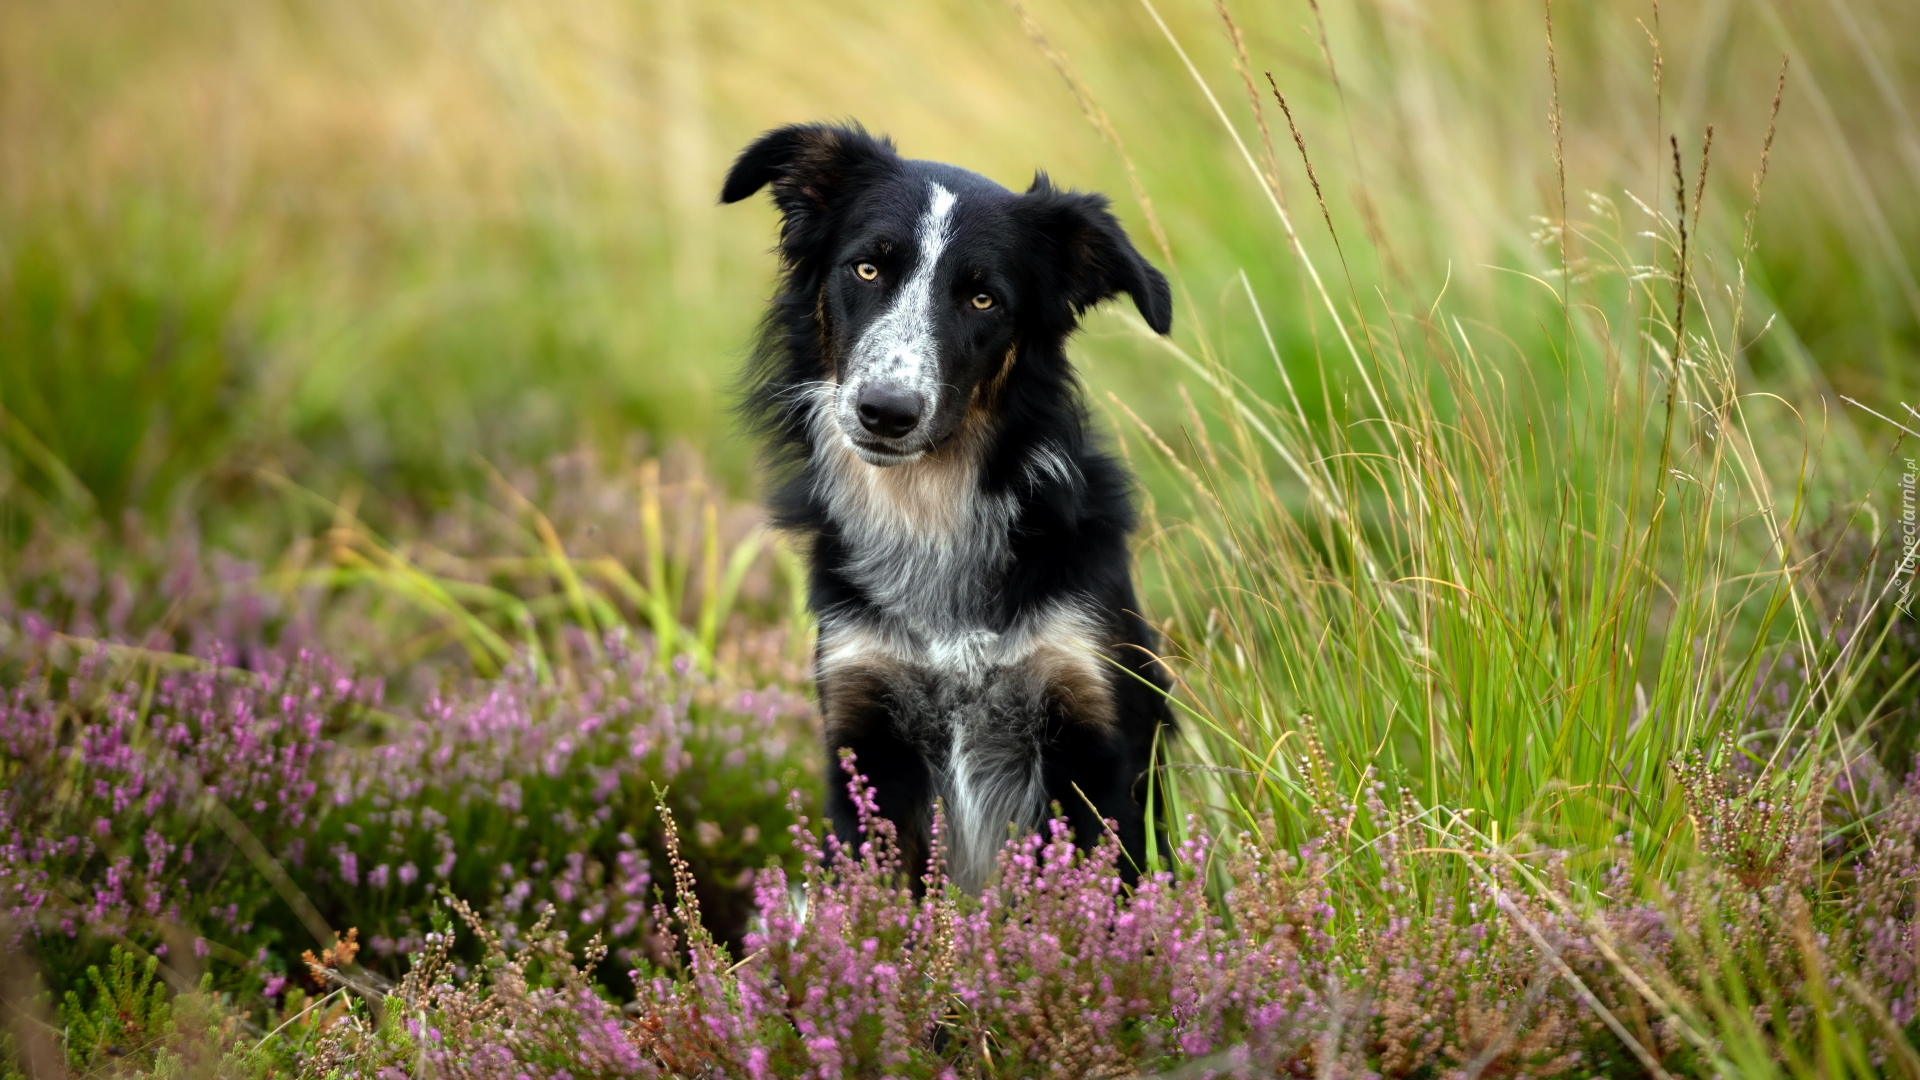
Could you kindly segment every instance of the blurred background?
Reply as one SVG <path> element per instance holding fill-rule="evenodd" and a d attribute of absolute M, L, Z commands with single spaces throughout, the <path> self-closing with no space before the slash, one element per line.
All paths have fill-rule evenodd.
<path fill-rule="evenodd" d="M 1554 4 L 1552 69 L 1542 6 L 1529 0 L 1294 0 L 1231 4 L 1232 30 L 1209 0 L 980 2 L 585 0 L 4 0 L 0 17 L 0 526 L 15 604 L 59 606 L 21 581 L 70 577 L 71 563 L 20 554 L 52 530 L 85 531 L 95 553 L 180 535 L 266 563 L 351 505 L 354 516 L 403 534 L 494 482 L 565 459 L 605 472 L 669 451 L 668 474 L 750 501 L 753 457 L 728 418 L 728 395 L 772 282 L 774 215 L 762 201 L 721 208 L 714 199 L 730 156 L 762 129 L 794 120 L 856 118 L 912 155 L 953 161 L 1019 187 L 1040 167 L 1064 184 L 1108 192 L 1145 250 L 1158 250 L 1136 184 L 1163 228 L 1181 301 L 1174 337 L 1270 393 L 1280 386 L 1240 276 L 1260 295 L 1296 386 L 1311 400 L 1325 314 L 1308 301 L 1282 228 L 1192 66 L 1254 157 L 1271 165 L 1303 244 L 1358 304 L 1422 311 L 1444 291 L 1454 311 L 1494 313 L 1517 356 L 1551 356 L 1547 313 L 1532 328 L 1513 305 L 1558 311 L 1537 275 L 1556 274 L 1555 72 L 1569 203 L 1633 239 L 1674 202 L 1669 134 L 1678 136 L 1692 178 L 1707 124 L 1715 131 L 1695 250 L 1728 263 L 1739 251 L 1783 53 L 1792 61 L 1757 224 L 1747 307 L 1740 363 L 1825 400 L 1909 398 L 1920 367 L 1920 7 L 1907 0 L 1715 0 Z M 1115 308 L 1094 318 L 1075 348 L 1102 411 L 1114 395 L 1156 428 L 1180 423 L 1179 370 Z M 1343 246 L 1336 252 L 1266 73 L 1287 97 Z M 602 512 L 608 530 L 632 527 L 621 502 Z M 1237 65 L 1239 33 L 1259 110 Z"/>

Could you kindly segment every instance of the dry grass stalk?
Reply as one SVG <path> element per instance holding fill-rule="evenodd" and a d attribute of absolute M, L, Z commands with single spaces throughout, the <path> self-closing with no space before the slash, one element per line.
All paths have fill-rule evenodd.
<path fill-rule="evenodd" d="M 1777 133 L 1778 121 L 1791 58 L 1783 52 L 1775 93 L 1772 100 L 1768 124 L 1758 168 L 1752 180 L 1752 199 L 1745 216 L 1741 257 L 1743 263 L 1753 250 L 1754 227 L 1760 203 L 1762 188 L 1769 170 L 1771 150 Z"/>
<path fill-rule="evenodd" d="M 1562 110 L 1560 97 L 1559 76 L 1553 28 L 1551 0 L 1543 0 L 1546 45 L 1551 94 L 1549 115 L 1560 212 L 1557 233 L 1563 283 L 1563 309 L 1567 310 L 1569 337 L 1571 328 L 1570 303 L 1570 286 L 1568 252 L 1568 224 L 1569 220 Z"/>
<path fill-rule="evenodd" d="M 1266 71 L 1266 75 L 1275 97 L 1283 111 L 1296 146 L 1300 154 L 1325 222 L 1337 249 L 1339 245 L 1338 235 L 1331 220 L 1330 212 L 1302 136 L 1291 110 L 1271 71 Z"/>
<path fill-rule="evenodd" d="M 1252 66 L 1245 47 L 1244 35 L 1223 0 L 1215 0 L 1216 10 L 1223 23 L 1234 50 L 1234 66 L 1247 93 L 1250 107 L 1260 133 L 1263 150 L 1263 178 L 1275 197 L 1284 203 L 1284 193 L 1280 185 L 1276 157 L 1271 134 L 1252 73 Z"/>
<path fill-rule="evenodd" d="M 1685 322 L 1689 234 L 1687 224 L 1687 193 L 1680 150 L 1676 136 L 1669 136 L 1677 203 L 1676 222 L 1678 237 L 1677 259 L 1675 275 L 1676 296 L 1675 303 L 1673 364 L 1676 376 L 1685 351 Z"/>

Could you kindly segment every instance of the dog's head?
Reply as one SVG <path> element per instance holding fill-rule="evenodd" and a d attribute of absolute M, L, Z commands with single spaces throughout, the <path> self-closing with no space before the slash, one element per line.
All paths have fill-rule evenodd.
<path fill-rule="evenodd" d="M 726 179 L 720 201 L 734 203 L 769 185 L 782 217 L 780 252 L 792 282 L 814 294 L 815 314 L 830 369 L 820 375 L 832 391 L 831 420 L 862 459 L 881 466 L 912 460 L 952 438 L 971 408 L 997 389 L 1021 342 L 1057 341 L 1072 332 L 1083 310 L 1118 293 L 1129 293 L 1146 322 L 1159 334 L 1170 329 L 1171 301 L 1166 279 L 1140 256 L 1101 195 L 1055 190 L 1042 175 L 1022 195 L 956 166 L 900 158 L 890 143 L 852 126 L 798 125 L 770 131 L 743 151 Z"/>

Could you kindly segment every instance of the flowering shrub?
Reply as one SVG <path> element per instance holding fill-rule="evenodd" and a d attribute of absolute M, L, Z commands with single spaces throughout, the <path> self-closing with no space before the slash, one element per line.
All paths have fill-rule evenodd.
<path fill-rule="evenodd" d="M 590 680 L 546 685 L 525 671 L 431 698 L 415 718 L 381 712 L 378 680 L 348 678 L 327 661 L 303 652 L 283 661 L 268 652 L 258 673 L 211 663 L 169 672 L 103 649 L 64 671 L 54 649 L 27 654 L 22 676 L 0 706 L 0 918 L 6 954 L 25 947 L 63 986 L 116 942 L 156 957 L 180 980 L 211 970 L 219 985 L 278 998 L 301 976 L 288 961 L 313 940 L 317 919 L 361 930 L 367 947 L 361 965 L 398 975 L 422 944 L 437 895 L 468 897 L 504 927 L 544 911 L 554 927 L 600 934 L 627 968 L 669 948 L 651 927 L 652 863 L 663 851 L 654 787 L 694 826 L 688 850 L 721 938 L 737 941 L 751 905 L 750 869 L 785 857 L 794 759 L 812 742 L 805 699 L 780 691 L 736 691 L 678 665 L 664 670 L 614 637 Z"/>
<path fill-rule="evenodd" d="M 962 896 L 931 866 L 916 898 L 887 825 L 856 776 L 851 790 L 867 814 L 858 846 L 815 841 L 804 818 L 794 824 L 801 876 L 770 869 L 758 878 L 759 921 L 738 961 L 704 931 L 686 863 L 671 853 L 681 900 L 659 920 L 677 925 L 688 959 L 636 973 L 639 996 L 622 1018 L 562 957 L 565 940 L 543 919 L 516 955 L 465 907 L 455 906 L 491 957 L 465 982 L 444 976 L 445 938 L 429 939 L 423 976 L 411 976 L 385 1010 L 421 1018 L 384 1036 L 364 1014 L 331 1029 L 321 1058 L 357 1076 L 419 1060 L 421 1030 L 432 1066 L 471 1075 L 796 1077 L 1123 1076 L 1173 1069 L 1168 1075 L 1533 1076 L 1725 1072 L 1742 1042 L 1703 1036 L 1749 1024 L 1772 1056 L 1789 1064 L 1817 1043 L 1815 1020 L 1877 1029 L 1876 1066 L 1902 1051 L 1914 999 L 1912 877 L 1920 867 L 1911 838 L 1879 844 L 1853 867 L 1863 884 L 1832 933 L 1804 933 L 1817 880 L 1791 871 L 1763 884 L 1712 857 L 1658 904 L 1634 900 L 1623 846 L 1604 893 L 1578 903 L 1558 853 L 1484 847 L 1434 851 L 1422 816 L 1389 806 L 1376 790 L 1334 830 L 1292 853 L 1244 836 L 1229 855 L 1199 837 L 1179 851 L 1184 868 L 1224 865 L 1232 887 L 1212 896 L 1199 875 L 1148 874 L 1130 895 L 1120 883 L 1113 842 L 1082 854 L 1059 823 L 1004 850 L 996 883 L 977 901 Z M 1775 989 L 1734 1017 L 1714 988 L 1720 964 L 1771 963 Z M 1901 826 L 1920 824 L 1920 777 L 1888 809 Z M 1800 982 L 1799 973 L 1824 969 L 1853 996 Z M 1372 825 L 1374 840 L 1354 844 L 1355 826 Z"/>
<path fill-rule="evenodd" d="M 251 669 L 304 648 L 388 678 L 390 695 L 412 706 L 428 697 L 452 670 L 491 677 L 513 661 L 570 672 L 600 663 L 596 642 L 608 631 L 644 629 L 651 640 L 668 642 L 661 660 L 687 655 L 746 684 L 798 684 L 805 678 L 805 626 L 796 568 L 768 543 L 761 507 L 726 495 L 697 454 L 672 447 L 657 459 L 576 451 L 496 475 L 490 500 L 468 493 L 431 509 L 406 502 L 334 506 L 307 492 L 300 498 L 319 502 L 332 526 L 309 533 L 297 515 L 287 520 L 245 518 L 241 530 L 221 529 L 218 543 L 203 538 L 210 522 L 187 513 L 158 525 L 134 514 L 113 525 L 96 517 L 66 524 L 39 518 L 0 562 L 0 640 L 107 642 L 196 656 L 221 655 Z"/>
<path fill-rule="evenodd" d="M 1653 875 L 1630 842 L 1575 858 L 1515 836 L 1498 843 L 1370 778 L 1354 799 L 1332 788 L 1317 739 L 1302 739 L 1314 810 L 1306 825 L 1211 837 L 1191 820 L 1170 871 L 1123 886 L 1111 839 L 1082 853 L 1059 822 L 1003 851 L 995 884 L 979 899 L 960 894 L 935 867 L 907 867 L 858 776 L 849 779 L 866 824 L 857 846 L 816 837 L 803 788 L 814 739 L 805 698 L 658 661 L 624 634 L 569 648 L 592 661 L 431 687 L 415 678 L 415 704 L 387 702 L 382 684 L 256 634 L 245 653 L 210 650 L 203 661 L 64 637 L 25 617 L 0 624 L 7 685 L 0 731 L 0 967 L 25 952 L 65 1001 L 66 1059 L 79 1070 L 315 1075 L 883 1077 L 1200 1075 L 1557 1076 L 1724 1073 L 1763 1060 L 1803 1071 L 1839 1052 L 1878 1070 L 1909 1060 L 1915 1016 L 1920 775 L 1902 782 L 1873 760 L 1760 734 L 1700 748 L 1671 769 L 1698 857 Z M 113 1041 L 122 983 L 139 985 L 139 1052 Z M 329 925 L 352 929 L 308 967 L 295 960 L 322 936 L 289 897 Z M 0 1040 L 0 1078 L 27 1056 L 18 1030 Z M 1750 749 L 1827 756 L 1769 769 Z M 1770 688 L 1794 660 L 1753 674 Z"/>
<path fill-rule="evenodd" d="M 1490 877 L 1471 920 L 1456 919 L 1453 905 L 1406 895 L 1385 923 L 1342 941 L 1332 937 L 1333 862 L 1318 844 L 1297 856 L 1267 860 L 1251 836 L 1233 860 L 1234 889 L 1217 903 L 1199 875 L 1147 874 L 1130 894 L 1120 883 L 1118 845 L 1108 838 L 1083 855 L 1059 822 L 1003 851 L 997 881 L 978 902 L 962 896 L 931 866 L 916 899 L 887 823 L 856 776 L 851 789 L 864 814 L 864 840 L 851 850 L 829 837 L 821 849 L 802 820 L 793 826 L 803 868 L 797 884 L 776 868 L 760 875 L 760 922 L 737 963 L 701 930 L 698 909 L 683 899 L 675 915 L 691 957 L 685 968 L 643 979 L 629 1035 L 658 1074 L 761 1077 L 1133 1075 L 1138 1070 L 1198 1063 L 1219 1076 L 1310 1072 L 1330 1059 L 1344 1072 L 1420 1075 L 1468 1066 L 1551 1075 L 1582 1067 L 1580 1047 L 1598 1031 L 1516 920 L 1548 928 L 1547 948 L 1591 971 L 1576 924 Z M 1203 836 L 1179 851 L 1182 866 L 1205 867 L 1215 852 Z M 1391 836 L 1411 829 L 1374 802 Z M 1623 928 L 1645 912 L 1625 909 L 1609 916 Z"/>
<path fill-rule="evenodd" d="M 0 912 L 14 935 L 31 934 L 50 967 L 76 971 L 107 942 L 128 940 L 185 969 L 199 969 L 216 948 L 223 957 L 250 962 L 279 937 L 279 929 L 261 922 L 274 893 L 245 863 L 247 845 L 295 856 L 315 824 L 322 757 L 336 737 L 379 695 L 377 686 L 344 677 L 324 661 L 302 653 L 260 675 L 214 669 L 160 674 L 115 685 L 103 663 L 91 660 L 70 678 L 41 666 L 11 691 L 0 712 Z"/>
<path fill-rule="evenodd" d="M 545 687 L 523 670 L 464 695 L 435 695 L 416 719 L 397 722 L 372 744 L 332 757 L 325 772 L 319 822 L 308 837 L 309 879 L 342 920 L 355 920 L 373 957 L 384 960 L 421 948 L 432 896 L 448 892 L 474 903 L 504 926 L 551 908 L 552 925 L 584 937 L 598 932 L 626 968 L 667 948 L 649 926 L 653 866 L 664 853 L 653 788 L 666 788 L 670 806 L 695 823 L 688 854 L 701 873 L 704 902 L 721 937 L 738 940 L 751 904 L 750 870 L 787 855 L 785 792 L 798 775 L 793 766 L 813 743 L 805 699 L 779 690 L 735 691 L 679 665 L 665 672 L 617 638 L 608 641 L 604 663 L 578 685 Z"/>
<path fill-rule="evenodd" d="M 1111 838 L 1082 853 L 1059 822 L 1004 849 L 995 883 L 979 899 L 960 894 L 936 866 L 906 867 L 862 780 L 849 779 L 865 823 L 858 845 L 818 839 L 800 797 L 774 777 L 807 738 L 796 697 L 734 691 L 687 671 L 665 671 L 615 639 L 594 683 L 545 687 L 524 672 L 432 700 L 416 719 L 379 712 L 379 688 L 305 655 L 255 674 L 215 667 L 115 681 L 106 660 L 32 668 L 7 700 L 0 887 L 12 936 L 58 980 L 118 943 L 109 970 L 199 970 L 242 994 L 182 994 L 150 1058 L 243 1073 L 338 1075 L 881 1077 L 1199 1075 L 1574 1075 L 1725 1070 L 1732 1044 L 1792 1063 L 1838 1024 L 1881 1066 L 1906 1051 L 1916 1005 L 1914 880 L 1920 868 L 1920 774 L 1872 807 L 1874 840 L 1852 848 L 1822 840 L 1833 797 L 1789 790 L 1725 752 L 1703 750 L 1675 770 L 1701 845 L 1698 865 L 1664 884 L 1636 881 L 1624 840 L 1612 869 L 1595 879 L 1520 838 L 1496 846 L 1371 782 L 1356 801 L 1328 795 L 1313 838 L 1289 848 L 1270 834 L 1211 839 L 1192 822 L 1171 871 L 1123 887 Z M 303 971 L 286 969 L 308 940 L 247 853 L 256 844 L 328 920 L 358 930 Z M 110 1006 L 70 997 L 66 1012 L 93 1017 L 82 1057 L 99 1058 Z M 752 837 L 740 821 L 778 821 Z"/>
<path fill-rule="evenodd" d="M 391 995 L 369 1007 L 350 1000 L 339 1021 L 328 1026 L 312 1057 L 300 1062 L 308 1076 L 377 1076 L 450 1075 L 507 1080 L 523 1076 L 628 1077 L 654 1074 L 632 1036 L 630 1023 L 598 994 L 586 974 L 606 956 L 598 942 L 587 946 L 583 969 L 576 966 L 565 931 L 553 930 L 546 916 L 535 923 L 514 952 L 472 908 L 454 899 L 449 906 L 482 948 L 482 958 L 470 978 L 459 978 L 452 921 L 441 911 L 425 936 L 411 970 Z"/>

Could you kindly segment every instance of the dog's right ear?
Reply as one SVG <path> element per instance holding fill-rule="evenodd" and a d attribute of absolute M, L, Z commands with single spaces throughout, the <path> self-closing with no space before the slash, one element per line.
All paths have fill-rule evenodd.
<path fill-rule="evenodd" d="M 741 152 L 726 178 L 719 199 L 724 204 L 736 203 L 771 184 L 773 200 L 783 215 L 783 242 L 789 247 L 807 231 L 807 225 L 823 216 L 837 200 L 865 180 L 884 174 L 899 162 L 890 140 L 873 137 L 857 124 L 833 125 L 816 123 L 785 126 L 765 133 Z"/>

